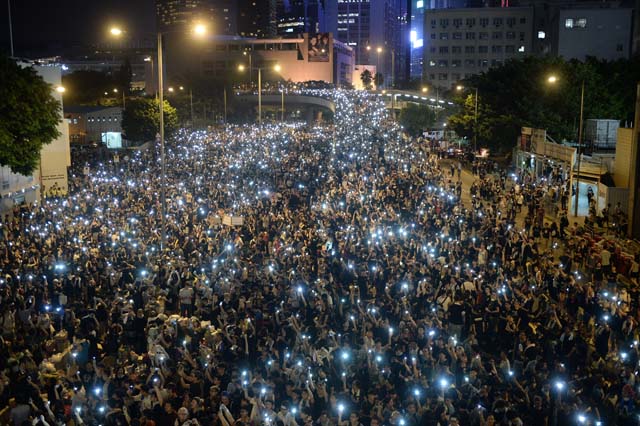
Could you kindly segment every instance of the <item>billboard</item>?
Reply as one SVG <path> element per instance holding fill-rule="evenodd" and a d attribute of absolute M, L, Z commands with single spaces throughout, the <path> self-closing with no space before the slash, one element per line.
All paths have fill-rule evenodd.
<path fill-rule="evenodd" d="M 317 34 L 309 34 L 308 45 L 308 62 L 329 62 L 330 46 L 330 33 L 319 33 Z"/>
<path fill-rule="evenodd" d="M 118 149 L 122 148 L 122 136 L 121 132 L 102 132 L 102 141 L 106 146 L 107 148 L 114 149 Z"/>

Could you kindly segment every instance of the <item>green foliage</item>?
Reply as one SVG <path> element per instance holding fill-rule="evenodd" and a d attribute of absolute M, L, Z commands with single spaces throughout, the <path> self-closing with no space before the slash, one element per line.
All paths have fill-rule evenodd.
<path fill-rule="evenodd" d="M 366 69 L 361 73 L 360 78 L 361 80 L 365 89 L 367 90 L 371 90 L 372 88 L 373 77 L 370 71 Z"/>
<path fill-rule="evenodd" d="M 131 64 L 127 58 L 119 69 L 112 75 L 95 71 L 77 71 L 63 76 L 62 84 L 66 88 L 65 97 L 65 104 L 70 105 L 110 105 L 121 106 L 123 89 L 127 95 L 130 93 L 130 86 L 132 75 Z M 117 93 L 113 93 L 113 89 L 118 89 Z"/>
<path fill-rule="evenodd" d="M 382 73 L 378 72 L 375 75 L 375 82 L 376 88 L 380 88 L 383 85 L 384 81 L 384 76 Z"/>
<path fill-rule="evenodd" d="M 137 98 L 127 101 L 127 107 L 123 113 L 123 118 L 122 125 L 126 138 L 130 140 L 142 142 L 155 140 L 160 128 L 159 119 L 159 101 L 155 99 L 143 98 Z M 170 136 L 178 127 L 178 119 L 176 110 L 165 99 L 164 104 L 164 127 L 166 136 Z"/>
<path fill-rule="evenodd" d="M 420 105 L 412 103 L 409 103 L 405 108 L 401 110 L 399 121 L 402 126 L 404 127 L 407 132 L 415 136 L 420 135 L 424 129 L 425 130 L 433 126 L 435 122 L 435 114 L 433 110 L 424 105 Z"/>
<path fill-rule="evenodd" d="M 52 95 L 53 88 L 42 79 L 33 68 L 22 68 L 13 60 L 1 55 L 0 60 L 0 98 L 2 102 L 0 106 L 0 165 L 10 167 L 12 172 L 24 175 L 29 175 L 38 167 L 41 148 L 45 145 L 50 143 L 60 135 L 57 126 L 61 120 L 61 105 Z"/>
<path fill-rule="evenodd" d="M 467 88 L 454 99 L 459 107 L 457 112 L 449 118 L 449 124 L 456 132 L 472 140 L 474 121 L 474 88 L 478 88 L 478 147 L 487 146 L 494 151 L 506 151 L 513 147 L 522 126 L 546 129 L 548 134 L 556 140 L 577 140 L 580 105 L 580 95 L 582 80 L 585 84 L 584 119 L 597 118 L 632 120 L 636 79 L 640 72 L 640 58 L 610 62 L 589 58 L 583 62 L 573 60 L 568 62 L 560 58 L 545 58 L 530 57 L 520 60 L 509 60 L 503 65 L 467 79 L 463 84 Z M 548 76 L 554 74 L 558 79 L 556 84 L 547 83 Z"/>

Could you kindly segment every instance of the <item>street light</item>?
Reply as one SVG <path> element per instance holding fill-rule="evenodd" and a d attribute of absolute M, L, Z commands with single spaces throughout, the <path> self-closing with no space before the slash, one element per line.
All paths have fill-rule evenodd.
<path fill-rule="evenodd" d="M 196 36 L 202 36 L 206 35 L 207 31 L 207 27 L 203 24 L 201 23 L 195 24 L 193 31 Z"/>
<path fill-rule="evenodd" d="M 476 86 L 474 89 L 475 92 L 474 97 L 474 132 L 473 130 L 474 138 L 474 153 L 478 152 L 477 151 L 477 132 L 478 110 L 478 90 Z M 457 85 L 456 88 L 457 91 L 462 91 L 466 88 L 465 87 L 461 85 Z"/>
<path fill-rule="evenodd" d="M 124 110 L 126 107 L 125 95 L 125 91 L 123 89 L 122 94 L 122 106 Z M 113 93 L 117 94 L 119 89 L 115 88 L 113 89 Z"/>
<path fill-rule="evenodd" d="M 159 105 L 159 123 L 160 145 L 161 181 L 161 250 L 164 250 L 166 241 L 166 166 L 164 128 L 164 102 L 163 69 L 163 52 L 162 47 L 163 37 L 163 33 L 159 31 L 156 33 L 157 39 L 157 57 Z M 194 34 L 202 38 L 206 33 L 206 28 L 200 24 L 194 28 Z M 110 34 L 116 37 L 120 37 L 124 32 L 121 28 L 113 26 L 110 30 Z"/>
<path fill-rule="evenodd" d="M 258 112 L 259 126 L 261 126 L 262 120 L 262 82 L 261 75 L 263 67 L 257 67 L 258 75 Z M 279 64 L 273 65 L 273 70 L 277 72 L 281 72 L 282 68 Z M 242 72 L 247 68 L 242 64 L 238 64 L 238 70 Z M 252 68 L 249 68 L 249 72 L 251 72 Z"/>
<path fill-rule="evenodd" d="M 422 93 L 426 93 L 428 92 L 428 88 L 426 87 L 424 87 L 421 89 Z"/>
<path fill-rule="evenodd" d="M 191 124 L 193 127 L 193 115 L 194 117 L 193 110 L 193 99 L 192 90 L 190 87 L 189 91 L 190 103 L 190 108 Z M 182 91 L 186 90 L 185 89 L 184 86 L 179 86 L 179 90 Z"/>
<path fill-rule="evenodd" d="M 56 89 L 57 92 L 60 93 L 64 93 L 66 90 L 66 88 L 62 86 L 57 86 Z"/>
<path fill-rule="evenodd" d="M 579 194 L 580 174 L 581 164 L 581 152 L 580 152 L 582 144 L 583 128 L 584 102 L 585 82 L 583 78 L 581 85 L 580 113 L 578 136 L 577 159 L 576 191 L 575 203 L 574 210 L 574 216 L 577 217 L 578 216 Z M 558 77 L 554 75 L 550 75 L 547 79 L 547 83 L 554 84 L 558 82 Z"/>

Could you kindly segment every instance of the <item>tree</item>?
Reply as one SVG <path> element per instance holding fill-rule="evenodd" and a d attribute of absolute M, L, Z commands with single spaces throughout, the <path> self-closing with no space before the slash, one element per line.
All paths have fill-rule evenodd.
<path fill-rule="evenodd" d="M 380 88 L 383 85 L 384 81 L 384 76 L 382 73 L 378 72 L 377 72 L 374 79 L 375 81 L 376 88 Z"/>
<path fill-rule="evenodd" d="M 488 146 L 495 151 L 508 151 L 514 146 L 522 126 L 545 129 L 555 140 L 577 140 L 580 105 L 580 91 L 583 80 L 585 84 L 584 118 L 602 118 L 624 120 L 633 120 L 635 83 L 640 70 L 640 57 L 612 62 L 589 58 L 582 62 L 575 60 L 567 62 L 560 58 L 546 57 L 529 57 L 523 59 L 506 61 L 502 66 L 493 68 L 486 72 L 466 79 L 463 83 L 467 90 L 456 94 L 455 101 L 459 110 L 449 118 L 450 127 L 463 136 L 473 137 L 473 110 L 470 104 L 474 102 L 472 88 L 478 88 L 478 146 Z M 558 75 L 558 82 L 554 85 L 547 83 L 547 77 L 551 74 Z"/>
<path fill-rule="evenodd" d="M 15 61 L 4 56 L 0 55 L 0 115 L 0 165 L 9 167 L 12 172 L 24 175 L 30 175 L 38 166 L 42 147 L 50 143 L 60 135 L 57 127 L 61 120 L 61 105 L 52 95 L 52 86 L 45 82 L 32 67 L 21 67 Z"/>
<path fill-rule="evenodd" d="M 432 109 L 424 105 L 421 105 L 410 103 L 404 108 L 403 108 L 400 114 L 400 123 L 405 129 L 409 133 L 415 136 L 420 135 L 423 130 L 433 127 L 435 120 L 435 114 Z"/>
<path fill-rule="evenodd" d="M 127 139 L 140 142 L 155 140 L 160 128 L 159 119 L 159 101 L 155 99 L 143 98 L 135 98 L 127 102 L 127 107 L 123 113 L 122 126 Z M 165 135 L 169 136 L 178 128 L 178 119 L 176 110 L 165 99 L 164 104 L 164 123 Z"/>
<path fill-rule="evenodd" d="M 99 104 L 105 100 L 105 92 L 112 96 L 114 87 L 117 85 L 109 75 L 95 71 L 76 71 L 64 76 L 62 82 L 64 87 L 67 89 L 65 93 L 65 104 L 94 105 Z"/>
<path fill-rule="evenodd" d="M 361 73 L 360 78 L 361 80 L 365 89 L 367 90 L 371 90 L 372 88 L 372 84 L 373 78 L 371 72 L 366 69 Z"/>

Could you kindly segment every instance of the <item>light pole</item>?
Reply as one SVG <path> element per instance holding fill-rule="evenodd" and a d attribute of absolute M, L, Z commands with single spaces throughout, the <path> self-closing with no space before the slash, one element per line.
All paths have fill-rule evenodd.
<path fill-rule="evenodd" d="M 285 107 L 284 106 L 284 86 L 281 86 L 281 121 L 284 122 Z"/>
<path fill-rule="evenodd" d="M 262 78 L 261 76 L 263 67 L 257 67 L 258 75 L 258 123 L 260 127 L 262 123 Z M 275 64 L 273 68 L 274 72 L 280 72 L 282 68 L 279 64 Z M 238 70 L 241 72 L 247 68 L 242 64 L 238 65 Z M 251 72 L 251 68 L 249 68 L 249 72 Z"/>
<path fill-rule="evenodd" d="M 122 108 L 125 109 L 126 107 L 125 95 L 125 91 L 123 89 L 122 94 Z M 116 95 L 118 93 L 118 89 L 116 88 L 114 88 L 113 91 Z"/>
<path fill-rule="evenodd" d="M 154 62 L 152 57 L 150 56 L 145 58 L 144 59 L 145 62 L 150 62 L 151 66 L 151 80 L 152 82 L 155 78 L 154 67 Z M 157 93 L 157 88 L 154 88 L 154 96 L 156 99 L 157 101 L 158 91 Z"/>
<path fill-rule="evenodd" d="M 248 57 L 249 63 L 249 77 L 250 87 L 252 84 L 252 68 L 253 70 L 252 61 L 252 54 L 251 52 L 247 53 L 246 49 L 244 52 L 243 50 L 243 55 Z"/>
<path fill-rule="evenodd" d="M 474 141 L 474 153 L 478 152 L 477 151 L 477 133 L 478 111 L 478 90 L 476 86 L 474 89 L 475 94 L 474 95 L 474 127 L 473 131 Z M 464 86 L 459 85 L 455 88 L 459 91 L 465 90 Z"/>
<path fill-rule="evenodd" d="M 192 90 L 190 87 L 189 91 L 190 103 L 190 113 L 191 125 L 193 128 L 193 121 L 194 117 L 193 108 L 193 99 Z M 184 86 L 179 86 L 179 90 L 181 91 L 185 91 Z"/>
<path fill-rule="evenodd" d="M 580 114 L 578 134 L 577 161 L 576 186 L 576 192 L 574 210 L 574 216 L 577 217 L 578 215 L 579 197 L 579 192 L 581 161 L 581 151 L 583 132 L 584 101 L 585 86 L 585 82 L 583 78 L 581 85 L 580 110 Z M 558 76 L 552 75 L 547 78 L 547 83 L 554 84 L 558 82 Z"/>
<path fill-rule="evenodd" d="M 14 51 L 13 34 L 12 23 L 11 4 L 11 0 L 7 0 L 8 14 L 9 33 L 10 43 L 10 51 L 11 57 L 14 57 Z"/>
<path fill-rule="evenodd" d="M 159 121 L 160 149 L 161 174 L 161 184 L 160 182 L 161 190 L 161 251 L 163 251 L 166 245 L 166 169 L 165 146 L 164 123 L 164 102 L 163 69 L 163 33 L 158 30 L 157 35 L 157 52 L 158 74 Z M 193 32 L 196 36 L 203 37 L 207 32 L 207 28 L 202 24 L 196 24 L 193 28 Z M 111 35 L 115 37 L 119 37 L 123 34 L 123 30 L 118 27 L 112 27 L 110 30 Z"/>

